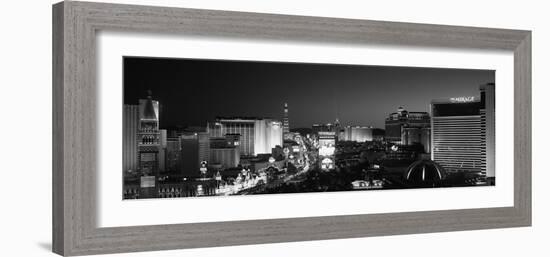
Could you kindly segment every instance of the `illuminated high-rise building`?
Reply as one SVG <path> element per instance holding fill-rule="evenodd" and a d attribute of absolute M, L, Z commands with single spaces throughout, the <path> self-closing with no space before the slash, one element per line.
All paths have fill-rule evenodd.
<path fill-rule="evenodd" d="M 358 142 L 375 141 L 379 141 L 383 139 L 384 133 L 382 129 L 375 128 L 371 127 L 361 126 L 346 126 L 344 129 L 344 134 L 342 138 L 343 141 L 354 141 Z"/>
<path fill-rule="evenodd" d="M 152 100 L 150 93 L 148 99 L 139 99 L 139 116 L 138 137 L 138 169 L 141 174 L 140 183 L 140 198 L 147 198 L 156 197 L 158 194 L 158 177 L 160 169 L 160 155 L 161 147 L 159 125 L 159 102 Z"/>
<path fill-rule="evenodd" d="M 273 148 L 283 145 L 283 132 L 282 123 L 279 121 L 271 119 L 263 119 L 255 121 L 255 125 L 256 129 L 255 133 L 255 137 L 254 146 L 255 155 L 271 153 Z"/>
<path fill-rule="evenodd" d="M 207 127 L 207 132 L 210 137 L 226 137 L 227 134 L 240 134 L 239 151 L 241 155 L 251 156 L 259 154 L 271 153 L 272 149 L 277 145 L 282 146 L 283 142 L 283 127 L 280 121 L 271 119 L 253 118 L 218 118 L 215 122 L 209 123 Z"/>
<path fill-rule="evenodd" d="M 432 101 L 432 159 L 443 167 L 449 172 L 465 172 L 479 174 L 485 176 L 490 180 L 494 179 L 494 157 L 495 153 L 494 144 L 495 139 L 494 92 L 494 83 L 480 86 L 481 96 L 474 96 L 456 97 Z"/>
<path fill-rule="evenodd" d="M 159 128 L 159 102 L 151 99 L 151 96 L 148 96 L 148 99 L 139 99 L 139 105 L 138 150 L 138 168 L 141 173 L 145 175 L 156 175 L 159 170 L 160 133 Z"/>
<path fill-rule="evenodd" d="M 210 137 L 224 138 L 226 134 L 240 134 L 240 144 L 239 148 L 241 155 L 254 155 L 254 147 L 255 119 L 241 118 L 218 118 L 213 122 L 209 122 L 207 126 L 207 131 Z"/>
<path fill-rule="evenodd" d="M 284 103 L 284 110 L 283 127 L 283 135 L 285 135 L 286 136 L 290 131 L 289 119 L 288 114 L 288 104 L 286 103 Z"/>
<path fill-rule="evenodd" d="M 124 105 L 123 114 L 123 171 L 137 171 L 138 167 L 138 137 L 139 115 L 139 105 Z"/>

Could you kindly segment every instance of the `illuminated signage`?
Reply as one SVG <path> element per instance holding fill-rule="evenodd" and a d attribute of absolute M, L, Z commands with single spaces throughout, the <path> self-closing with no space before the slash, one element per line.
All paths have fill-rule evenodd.
<path fill-rule="evenodd" d="M 199 169 L 203 175 L 204 174 L 207 172 L 207 162 L 203 160 L 202 162 L 201 160 L 201 167 Z"/>
<path fill-rule="evenodd" d="M 334 163 L 332 159 L 328 158 L 324 158 L 321 162 L 321 167 L 323 170 L 327 170 L 334 169 Z"/>
<path fill-rule="evenodd" d="M 319 155 L 322 156 L 333 156 L 335 151 L 335 147 L 333 146 L 326 146 L 326 145 L 319 148 Z"/>
<path fill-rule="evenodd" d="M 476 101 L 476 98 L 473 96 L 465 96 L 463 97 L 456 97 L 450 98 L 450 101 L 453 102 L 457 102 L 461 103 L 472 102 Z"/>

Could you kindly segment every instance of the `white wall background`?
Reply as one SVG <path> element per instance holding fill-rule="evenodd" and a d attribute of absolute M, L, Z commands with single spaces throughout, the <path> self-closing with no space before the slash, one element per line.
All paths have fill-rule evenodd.
<path fill-rule="evenodd" d="M 353 255 L 390 256 L 404 255 L 409 256 L 548 256 L 550 252 L 546 244 L 550 235 L 550 185 L 550 174 L 545 164 L 547 146 L 550 142 L 545 134 L 548 125 L 545 105 L 550 92 L 550 79 L 547 75 L 549 69 L 550 41 L 549 9 L 543 1 L 474 1 L 466 0 L 456 1 L 402 0 L 382 1 L 350 0 L 328 1 L 300 0 L 213 0 L 175 1 L 156 1 L 158 5 L 173 5 L 197 8 L 367 19 L 505 28 L 530 29 L 533 33 L 533 227 L 522 228 L 349 239 L 198 249 L 124 254 L 116 256 L 315 256 Z M 0 216 L 0 256 L 54 256 L 50 251 L 51 242 L 51 5 L 54 1 L 6 1 L 1 5 L 0 76 L 0 174 L 1 207 Z M 140 0 L 126 0 L 125 2 L 143 3 L 152 1 Z"/>

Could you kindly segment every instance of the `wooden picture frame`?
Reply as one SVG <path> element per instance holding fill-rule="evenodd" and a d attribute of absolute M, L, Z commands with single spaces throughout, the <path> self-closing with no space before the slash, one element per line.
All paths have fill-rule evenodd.
<path fill-rule="evenodd" d="M 531 31 L 404 23 L 282 15 L 99 3 L 66 1 L 53 5 L 53 251 L 61 255 L 80 255 L 267 243 L 451 231 L 531 226 Z M 100 228 L 96 224 L 96 108 L 96 31 L 105 30 L 180 34 L 313 42 L 344 42 L 354 44 L 378 44 L 492 50 L 514 51 L 514 206 L 510 207 L 354 215 L 202 223 Z"/>

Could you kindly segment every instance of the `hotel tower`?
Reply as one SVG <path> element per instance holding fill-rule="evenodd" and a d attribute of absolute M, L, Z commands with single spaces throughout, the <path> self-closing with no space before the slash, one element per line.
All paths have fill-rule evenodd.
<path fill-rule="evenodd" d="M 462 172 L 482 175 L 487 178 L 489 184 L 494 184 L 495 170 L 495 85 L 492 83 L 480 86 L 480 96 L 466 96 L 435 100 L 431 101 L 432 120 L 431 124 L 432 138 L 432 149 L 431 154 L 432 160 L 444 167 L 447 172 Z"/>

